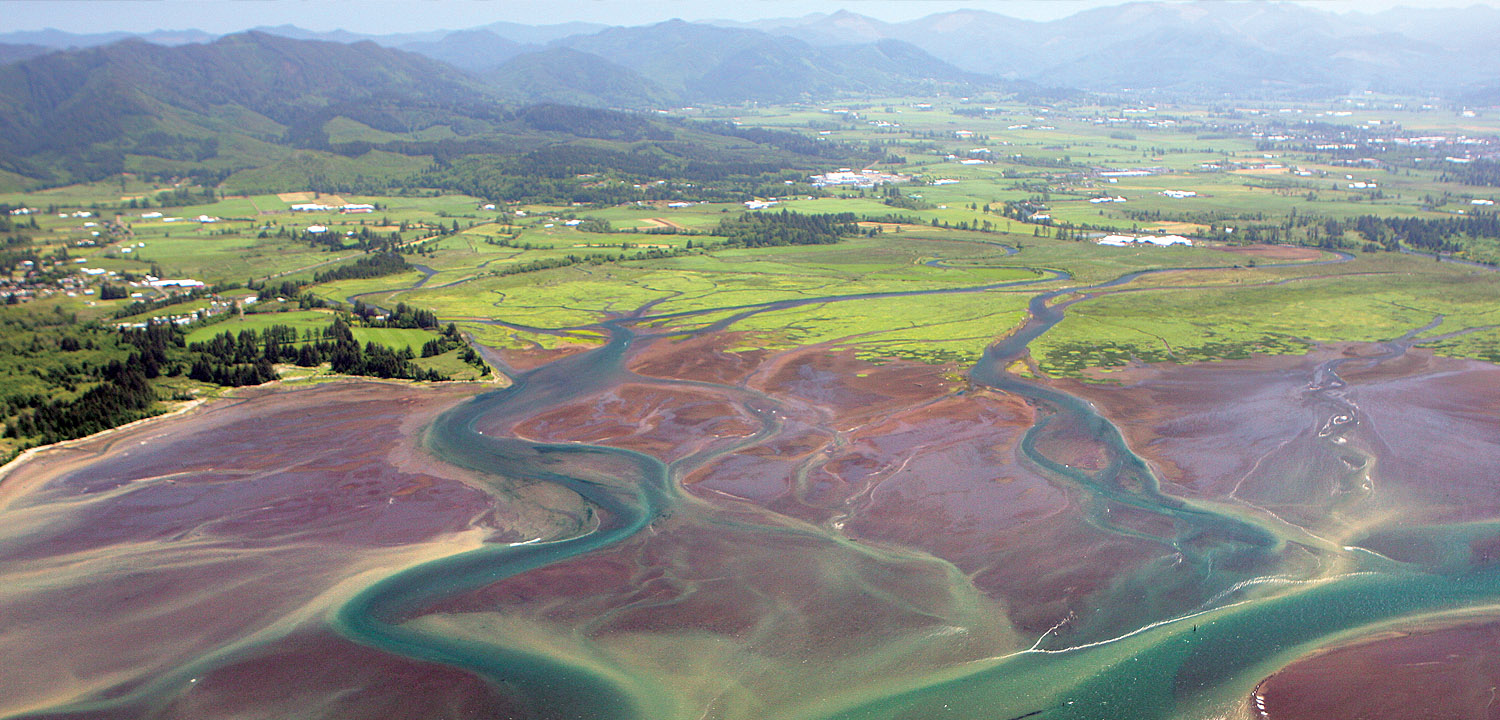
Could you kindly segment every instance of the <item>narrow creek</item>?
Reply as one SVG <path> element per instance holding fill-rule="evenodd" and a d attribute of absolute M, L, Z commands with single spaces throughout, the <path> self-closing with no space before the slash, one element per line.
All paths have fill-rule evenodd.
<path fill-rule="evenodd" d="M 1094 286 L 1047 291 L 1030 299 L 1030 318 L 1018 331 L 990 348 L 969 374 L 973 385 L 1026 398 L 1040 410 L 1019 448 L 1025 462 L 1054 482 L 1084 496 L 1090 521 L 1108 531 L 1142 536 L 1162 544 L 1173 560 L 1142 567 L 1100 602 L 1117 606 L 1070 632 L 1044 635 L 1028 650 L 973 665 L 954 675 L 925 679 L 820 715 L 855 718 L 910 717 L 1206 717 L 1231 707 L 1264 673 L 1315 643 L 1383 621 L 1500 600 L 1500 569 L 1473 566 L 1439 574 L 1365 554 L 1349 559 L 1350 572 L 1279 592 L 1256 592 L 1256 580 L 1275 572 L 1284 553 L 1299 540 L 1269 521 L 1164 494 L 1150 465 L 1130 448 L 1119 429 L 1085 400 L 1010 373 L 1007 368 L 1065 316 L 1067 307 L 1096 293 L 1129 283 L 1156 270 L 1132 273 Z M 441 459 L 488 475 L 556 483 L 579 494 L 596 508 L 591 525 L 576 536 L 549 542 L 491 546 L 398 572 L 364 590 L 338 612 L 335 628 L 358 642 L 404 656 L 462 667 L 529 699 L 532 717 L 607 718 L 650 717 L 640 698 L 608 677 L 539 653 L 502 648 L 408 623 L 445 598 L 616 544 L 638 533 L 663 514 L 683 508 L 682 495 L 665 463 L 643 453 L 586 444 L 548 444 L 482 434 L 477 425 L 494 426 L 609 389 L 630 378 L 623 365 L 632 347 L 659 338 L 635 331 L 634 324 L 713 312 L 737 313 L 694 332 L 717 332 L 743 317 L 813 303 L 989 290 L 1065 278 L 1054 272 L 1043 278 L 971 288 L 821 297 L 681 313 L 646 314 L 647 309 L 597 325 L 610 338 L 605 345 L 517 375 L 514 385 L 470 400 L 440 417 L 428 431 L 429 449 Z M 1046 454 L 1043 440 L 1060 425 L 1083 430 L 1108 460 L 1101 469 L 1076 468 Z M 1356 420 L 1355 409 L 1338 396 L 1337 362 L 1321 367 L 1314 388 L 1330 406 L 1328 440 Z M 1122 510 L 1166 517 L 1173 532 L 1145 535 L 1111 519 Z M 1400 354 L 1414 340 L 1416 331 L 1389 344 L 1387 355 L 1363 360 L 1374 363 Z"/>

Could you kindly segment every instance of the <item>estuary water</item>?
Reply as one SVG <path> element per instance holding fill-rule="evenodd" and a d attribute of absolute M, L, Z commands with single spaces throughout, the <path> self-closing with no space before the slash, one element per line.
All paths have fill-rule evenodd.
<path fill-rule="evenodd" d="M 1099 528 L 1159 543 L 1167 553 L 1110 588 L 1099 601 L 1109 611 L 1093 614 L 1087 623 L 1044 634 L 1028 649 L 927 677 L 911 677 L 887 694 L 865 697 L 822 715 L 847 718 L 946 717 L 1148 718 L 1207 717 L 1243 711 L 1247 687 L 1294 656 L 1346 633 L 1407 617 L 1484 604 L 1500 599 L 1500 569 L 1460 561 L 1442 571 L 1401 563 L 1360 548 L 1324 546 L 1282 522 L 1221 504 L 1189 501 L 1164 493 L 1152 468 L 1089 402 L 1007 371 L 1034 340 L 1062 320 L 1069 304 L 1148 274 L 1133 273 L 1099 285 L 1040 293 L 1030 301 L 1030 319 L 1021 329 L 989 349 L 968 375 L 974 386 L 1023 397 L 1039 410 L 1020 447 L 1026 464 L 1081 497 L 1090 522 Z M 367 589 L 339 613 L 339 629 L 357 641 L 391 652 L 462 667 L 525 697 L 536 717 L 642 718 L 641 700 L 603 677 L 541 654 L 470 643 L 462 637 L 411 628 L 405 622 L 442 598 L 603 548 L 639 533 L 665 512 L 690 511 L 665 464 L 646 454 L 585 444 L 546 445 L 478 433 L 476 422 L 521 415 L 593 394 L 625 379 L 622 361 L 631 344 L 660 339 L 633 329 L 637 321 L 680 316 L 638 314 L 602 324 L 610 339 L 606 346 L 523 373 L 512 387 L 475 399 L 441 417 L 429 431 L 430 450 L 448 461 L 489 474 L 557 483 L 584 496 L 599 510 L 595 529 L 570 539 L 528 545 L 489 547 L 398 573 Z M 1101 466 L 1078 468 L 1047 454 L 1048 436 L 1061 428 L 1097 447 L 1105 459 Z M 747 315 L 801 305 L 894 296 L 899 294 L 827 297 L 726 308 Z M 1360 422 L 1354 407 L 1331 402 L 1330 428 L 1353 428 Z M 1320 393 L 1338 389 L 1340 360 L 1319 367 Z M 1285 570 L 1308 559 L 1340 570 L 1307 578 Z M 1382 360 L 1398 357 L 1411 343 L 1412 335 L 1390 344 Z M 1321 436 L 1330 451 L 1348 454 L 1337 431 Z M 1132 521 L 1150 515 L 1161 522 Z"/>
<path fill-rule="evenodd" d="M 811 411 L 745 382 L 648 378 L 631 371 L 631 360 L 654 346 L 713 337 L 746 317 L 799 306 L 929 294 L 974 293 L 1068 280 L 1061 272 L 1039 271 L 1036 279 L 971 288 L 819 297 L 676 313 L 656 312 L 654 303 L 587 329 L 607 335 L 604 345 L 515 374 L 512 386 L 471 398 L 435 416 L 423 434 L 426 452 L 469 473 L 495 497 L 526 483 L 562 489 L 586 501 L 574 532 L 521 542 L 492 542 L 384 572 L 337 600 L 326 617 L 280 625 L 234 647 L 164 669 L 149 681 L 127 683 L 23 715 L 27 717 L 199 717 L 190 701 L 206 679 L 311 623 L 384 655 L 468 672 L 505 700 L 505 718 L 797 717 L 802 718 L 1215 718 L 1252 716 L 1251 691 L 1261 679 L 1314 649 L 1387 627 L 1500 605 L 1500 566 L 1485 549 L 1500 539 L 1500 521 L 1414 522 L 1339 542 L 1262 505 L 1225 497 L 1175 494 L 1141 449 L 1090 401 L 1016 371 L 1032 342 L 1062 321 L 1072 304 L 1122 288 L 1148 273 L 1132 273 L 1098 285 L 1042 291 L 1030 298 L 1028 320 L 969 369 L 951 433 L 973 423 L 971 405 L 1025 408 L 1026 424 L 1008 457 L 1065 500 L 1061 507 L 1090 533 L 1148 549 L 1104 573 L 1108 581 L 1070 597 L 1090 605 L 1038 628 L 1004 618 L 1008 608 L 979 588 L 985 570 L 899 543 L 870 541 L 844 528 L 872 505 L 875 488 L 849 483 L 852 499 L 824 518 L 779 496 L 722 495 L 684 488 L 691 474 L 725 460 L 747 470 L 773 465 L 810 497 L 837 484 L 817 476 L 859 439 L 851 429 L 813 452 Z M 1397 366 L 1440 320 L 1368 352 L 1327 358 L 1309 369 L 1296 397 L 1312 423 L 1283 431 L 1282 456 L 1256 479 L 1299 503 L 1336 515 L 1379 493 L 1370 417 L 1342 374 Z M 633 593 L 588 607 L 619 619 L 621 608 L 653 611 L 638 624 L 662 635 L 669 657 L 632 665 L 628 653 L 652 650 L 645 642 L 605 651 L 587 641 L 544 643 L 512 626 L 474 633 L 456 619 L 478 605 L 505 616 L 506 604 L 457 602 L 530 575 L 574 567 L 569 583 L 590 579 L 580 562 L 629 551 Z M 619 447 L 618 439 L 542 443 L 510 430 L 555 410 L 593 405 L 623 388 L 648 386 L 704 394 L 737 413 L 745 427 L 669 455 Z M 708 678 L 726 687 L 754 674 L 808 687 L 775 696 L 747 680 L 739 695 L 688 695 L 671 677 Z M 940 493 L 964 471 L 985 475 L 988 448 L 960 448 L 927 469 Z M 869 653 L 815 652 L 776 636 L 786 630 L 868 646 Z M 924 451 L 896 428 L 874 434 L 903 469 Z M 590 621 L 558 624 L 567 641 L 590 635 Z M 64 517 L 79 490 L 64 483 L 54 494 Z M 965 520 L 939 513 L 941 531 L 962 534 Z M 1439 548 L 1429 557 L 1402 557 L 1395 545 Z M 668 326 L 700 315 L 720 318 L 692 330 Z M 985 476 L 983 488 L 1001 491 L 1020 480 Z M 774 451 L 744 454 L 773 436 L 788 439 Z M 540 583 L 510 592 L 511 599 L 546 595 Z M 801 365 L 793 375 L 815 387 L 819 369 Z M 719 647 L 737 643 L 756 648 L 753 661 Z M 894 500 L 917 511 L 927 499 L 914 493 Z M 837 469 L 852 478 L 865 470 L 852 459 Z M 587 595 L 563 583 L 562 603 Z M 176 475 L 149 478 L 165 494 Z M 693 567 L 683 558 L 709 558 L 713 571 Z M 473 514 L 474 498 L 444 505 Z M 670 543 L 688 546 L 655 556 L 651 548 Z M 396 496 L 380 496 L 374 507 L 397 507 Z M 1035 488 L 1005 497 L 1018 507 Z M 275 498 L 251 502 L 258 511 L 275 507 Z M 68 482 L 108 486 L 84 474 Z M 1038 535 L 1059 516 L 1036 519 Z M 651 675 L 647 667 L 670 668 L 676 676 Z M 340 690 L 327 706 L 360 692 Z M 844 684 L 815 682 L 820 676 L 846 678 Z M 707 548 L 719 533 L 727 548 Z M 234 452 L 270 452 L 250 444 Z"/>

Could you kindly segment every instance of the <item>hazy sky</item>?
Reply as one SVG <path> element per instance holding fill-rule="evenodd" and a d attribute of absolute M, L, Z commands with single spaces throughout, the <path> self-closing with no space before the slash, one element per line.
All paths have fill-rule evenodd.
<path fill-rule="evenodd" d="M 1034 19 L 1052 19 L 1102 5 L 1118 4 L 1126 0 L 795 0 L 410 0 L 398 3 L 388 0 L 0 0 L 0 32 L 52 27 L 73 32 L 135 31 L 196 28 L 219 34 L 261 25 L 293 24 L 318 31 L 341 29 L 370 34 L 465 28 L 497 21 L 543 24 L 580 20 L 619 25 L 641 25 L 673 18 L 747 20 L 849 10 L 888 21 L 906 20 L 962 8 L 979 8 L 1008 15 Z M 1500 0 L 1297 0 L 1302 4 L 1339 12 L 1355 10 L 1373 11 L 1397 6 L 1448 7 L 1479 4 L 1500 5 Z"/>

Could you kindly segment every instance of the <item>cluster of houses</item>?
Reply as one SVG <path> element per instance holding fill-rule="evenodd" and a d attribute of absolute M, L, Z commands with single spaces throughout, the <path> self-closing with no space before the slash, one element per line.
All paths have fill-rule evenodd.
<path fill-rule="evenodd" d="M 187 221 L 197 222 L 203 224 L 222 222 L 222 218 L 201 214 L 195 218 L 171 217 L 166 217 L 163 213 L 156 211 L 141 213 L 139 217 L 145 220 L 158 220 L 164 223 L 173 223 Z"/>
<path fill-rule="evenodd" d="M 1174 190 L 1163 190 L 1158 194 L 1173 199 L 1183 199 L 1197 197 L 1198 193 L 1196 191 Z"/>
<path fill-rule="evenodd" d="M 955 161 L 963 165 L 980 165 L 990 163 L 994 153 L 988 148 L 973 148 L 968 151 L 966 156 L 960 156 L 956 154 L 949 154 L 945 156 L 945 160 Z"/>
<path fill-rule="evenodd" d="M 1132 247 L 1145 245 L 1166 247 L 1175 245 L 1192 246 L 1194 242 L 1188 238 L 1176 235 L 1107 235 L 1096 242 L 1100 245 L 1119 247 Z"/>
<path fill-rule="evenodd" d="M 1425 150 L 1433 152 L 1432 156 L 1411 158 L 1415 162 L 1444 160 L 1462 162 L 1494 153 L 1499 141 L 1490 137 L 1473 137 L 1465 135 L 1449 135 L 1402 133 L 1394 124 L 1369 121 L 1361 126 L 1336 126 L 1325 124 L 1287 127 L 1273 133 L 1258 131 L 1250 133 L 1252 137 L 1278 143 L 1287 143 L 1322 152 L 1348 152 L 1366 148 L 1380 153 L 1395 148 L 1410 151 Z M 1336 111 L 1327 114 L 1332 117 L 1345 117 L 1351 114 L 1346 111 Z M 1361 158 L 1362 162 L 1374 158 Z"/>
<path fill-rule="evenodd" d="M 1165 174 L 1173 172 L 1170 168 L 1162 167 L 1134 168 L 1118 169 L 1120 168 L 1106 168 L 1096 169 L 1095 173 L 1098 177 L 1114 179 L 1132 177 L 1145 177 L 1160 174 Z"/>
<path fill-rule="evenodd" d="M 53 280 L 48 279 L 65 270 L 65 262 L 35 261 L 27 260 L 19 263 L 15 271 L 7 276 L 0 276 L 0 303 L 16 304 L 63 294 L 69 297 L 95 294 L 95 290 L 87 287 L 88 279 L 70 273 Z M 85 269 L 84 275 L 93 275 Z M 76 263 L 85 262 L 80 259 Z"/>
<path fill-rule="evenodd" d="M 93 296 L 97 291 L 90 285 L 100 282 L 116 281 L 140 289 L 130 292 L 129 297 L 138 299 L 145 297 L 147 289 L 169 294 L 203 288 L 204 282 L 193 279 L 163 279 L 148 275 L 139 281 L 123 282 L 116 271 L 92 267 L 70 267 L 88 262 L 83 257 L 67 261 L 21 261 L 9 276 L 0 276 L 0 303 L 19 303 L 61 295 L 68 297 Z"/>
<path fill-rule="evenodd" d="M 886 173 L 870 169 L 854 171 L 849 168 L 841 168 L 836 171 L 810 176 L 810 183 L 816 187 L 839 186 L 862 187 L 871 187 L 882 184 L 891 183 L 903 183 L 911 181 L 911 176 L 898 174 Z"/>
<path fill-rule="evenodd" d="M 350 203 L 334 206 L 317 203 L 299 203 L 288 206 L 292 212 L 327 212 L 336 211 L 346 214 L 373 213 L 375 209 L 374 204 L 358 203 Z M 494 209 L 491 205 L 489 209 Z"/>
<path fill-rule="evenodd" d="M 1157 106 L 1149 106 L 1124 108 L 1116 115 L 1095 116 L 1090 120 L 1094 125 L 1115 127 L 1126 126 L 1133 128 L 1150 129 L 1169 129 L 1179 125 L 1178 120 L 1160 115 Z M 1133 115 L 1137 116 L 1148 115 L 1150 117 L 1129 117 Z"/>
<path fill-rule="evenodd" d="M 90 285 L 111 280 L 139 289 L 128 294 L 132 298 L 143 298 L 148 290 L 169 294 L 203 288 L 205 283 L 192 279 L 163 279 L 148 275 L 141 280 L 127 283 L 121 280 L 118 272 L 94 267 L 73 267 L 87 263 L 87 259 L 77 258 L 67 261 L 21 261 L 9 276 L 0 276 L 0 303 L 20 303 L 62 295 L 67 297 L 94 296 L 97 290 Z"/>
<path fill-rule="evenodd" d="M 169 324 L 181 326 L 189 325 L 202 320 L 235 310 L 235 301 L 222 299 L 218 295 L 210 296 L 210 301 L 207 307 L 183 313 L 153 316 L 144 321 L 115 323 L 115 326 L 122 329 L 143 329 L 150 325 L 160 325 Z M 248 306 L 256 303 L 258 298 L 251 296 L 239 301 L 242 306 Z"/>
<path fill-rule="evenodd" d="M 148 275 L 144 281 L 147 286 L 158 289 L 193 289 L 205 287 L 205 284 L 201 281 L 193 279 L 159 279 Z"/>

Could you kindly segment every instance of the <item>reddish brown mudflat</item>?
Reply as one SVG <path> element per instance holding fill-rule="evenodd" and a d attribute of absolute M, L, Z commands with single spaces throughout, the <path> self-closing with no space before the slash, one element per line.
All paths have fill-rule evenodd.
<path fill-rule="evenodd" d="M 238 648 L 255 657 L 262 642 L 315 621 L 344 598 L 389 569 L 459 552 L 489 538 L 533 536 L 527 522 L 474 486 L 468 473 L 435 461 L 420 450 L 420 430 L 434 414 L 478 391 L 474 386 L 416 386 L 346 381 L 293 390 L 262 388 L 204 405 L 182 416 L 161 419 L 48 450 L 14 470 L 1 484 L 6 522 L 0 530 L 0 615 L 7 618 L 0 656 L 30 659 L 7 665 L 0 713 L 12 713 L 106 690 L 117 696 L 216 649 Z M 372 678 L 405 677 L 405 682 L 453 683 L 453 671 L 395 660 L 371 660 L 372 653 L 328 637 L 315 641 Z M 286 689 L 277 672 L 240 673 L 238 693 L 270 697 Z M 295 666 L 311 652 L 303 638 L 289 657 Z"/>
<path fill-rule="evenodd" d="M 1250 699 L 1253 716 L 1275 720 L 1478 720 L 1500 718 L 1500 701 L 1496 695 L 1500 682 L 1500 622 L 1492 621 L 1392 632 L 1323 651 L 1297 661 L 1262 682 Z"/>

